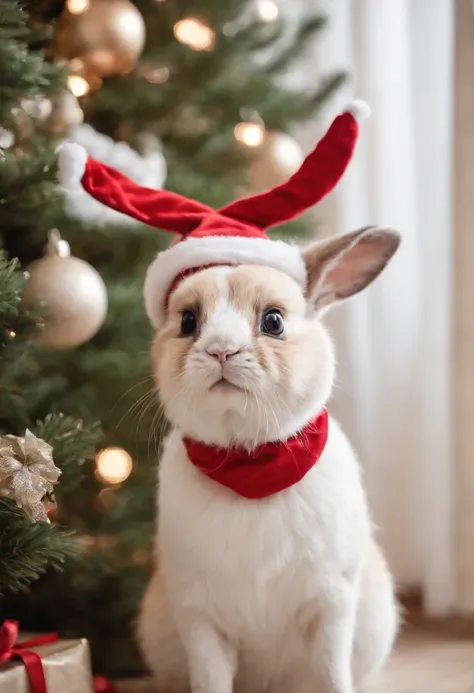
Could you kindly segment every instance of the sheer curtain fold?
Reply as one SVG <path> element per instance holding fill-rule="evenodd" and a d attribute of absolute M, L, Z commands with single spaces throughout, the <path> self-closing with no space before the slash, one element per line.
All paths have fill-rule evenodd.
<path fill-rule="evenodd" d="M 454 407 L 454 448 L 455 454 L 454 503 L 455 607 L 459 612 L 474 616 L 474 385 L 474 230 L 473 226 L 474 212 L 474 92 L 472 85 L 474 70 L 474 7 L 471 0 L 455 0 L 455 25 L 454 136 L 455 146 L 454 165 L 455 175 L 453 187 L 454 215 L 454 271 L 453 275 L 454 299 Z"/>
<path fill-rule="evenodd" d="M 332 408 L 352 437 L 362 459 L 375 521 L 397 579 L 403 588 L 422 587 L 426 610 L 433 615 L 448 614 L 456 605 L 455 513 L 452 403 L 453 379 L 451 360 L 453 311 L 451 281 L 453 230 L 451 205 L 453 138 L 453 0 L 333 0 L 323 4 L 331 18 L 330 28 L 316 56 L 323 71 L 345 66 L 352 75 L 351 84 L 332 106 L 333 111 L 353 96 L 369 101 L 374 115 L 362 128 L 362 136 L 354 162 L 326 209 L 332 232 L 344 232 L 370 223 L 394 227 L 403 232 L 403 245 L 392 266 L 371 289 L 330 317 L 339 347 L 340 374 Z"/>

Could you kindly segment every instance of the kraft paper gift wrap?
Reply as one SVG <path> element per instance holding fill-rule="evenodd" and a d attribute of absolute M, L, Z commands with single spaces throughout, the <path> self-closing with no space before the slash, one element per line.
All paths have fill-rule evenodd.
<path fill-rule="evenodd" d="M 91 671 L 89 646 L 86 639 L 79 640 L 58 640 L 50 644 L 29 648 L 40 655 L 43 665 L 47 689 L 47 693 L 93 693 L 94 691 Z M 22 660 L 16 659 L 0 664 L 0 693 L 31 693 L 30 685 L 26 669 Z M 31 636 L 22 634 L 18 641 L 29 640 Z"/>

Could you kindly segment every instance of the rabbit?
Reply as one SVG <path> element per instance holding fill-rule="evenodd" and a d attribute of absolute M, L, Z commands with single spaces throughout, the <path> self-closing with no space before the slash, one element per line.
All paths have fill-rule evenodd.
<path fill-rule="evenodd" d="M 307 272 L 306 289 L 276 267 L 243 264 L 207 267 L 184 277 L 169 294 L 165 323 L 157 332 L 152 351 L 157 387 L 167 416 L 173 427 L 165 443 L 159 468 L 158 499 L 159 519 L 156 535 L 156 568 L 142 602 L 137 631 L 143 655 L 160 693 L 354 693 L 382 668 L 394 646 L 400 620 L 394 581 L 374 534 L 357 458 L 338 423 L 330 417 L 326 444 L 317 462 L 290 487 L 262 498 L 247 498 L 216 482 L 189 461 L 185 440 L 194 440 L 219 449 L 240 449 L 250 452 L 271 441 L 281 441 L 282 447 L 328 406 L 335 375 L 335 352 L 322 318 L 328 309 L 357 294 L 377 278 L 397 250 L 401 237 L 394 231 L 371 227 L 311 244 L 300 250 Z"/>

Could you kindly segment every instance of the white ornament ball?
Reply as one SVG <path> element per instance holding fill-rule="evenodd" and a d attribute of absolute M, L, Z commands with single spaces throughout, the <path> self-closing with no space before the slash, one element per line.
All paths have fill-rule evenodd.
<path fill-rule="evenodd" d="M 7 149 L 13 146 L 15 142 L 15 138 L 14 133 L 0 126 L 0 150 Z"/>
<path fill-rule="evenodd" d="M 27 268 L 28 278 L 22 297 L 25 307 L 36 308 L 41 311 L 43 325 L 35 336 L 35 343 L 42 347 L 54 349 L 64 349 L 79 346 L 92 338 L 100 328 L 106 316 L 108 303 L 106 287 L 99 273 L 85 261 L 68 255 L 50 254 L 31 263 Z"/>
<path fill-rule="evenodd" d="M 53 106 L 51 100 L 45 97 L 38 97 L 34 98 L 21 100 L 21 107 L 26 114 L 35 121 L 44 122 L 51 116 Z"/>
<path fill-rule="evenodd" d="M 50 130 L 56 133 L 63 134 L 67 132 L 72 128 L 82 124 L 84 119 L 84 114 L 77 99 L 71 91 L 67 90 L 60 94 L 53 103 L 53 107 L 51 115 L 48 121 L 48 125 Z"/>
<path fill-rule="evenodd" d="M 271 131 L 266 133 L 261 145 L 252 149 L 252 160 L 250 164 L 248 178 L 252 192 L 259 193 L 281 184 L 286 181 L 299 169 L 304 160 L 304 154 L 299 144 L 289 135 L 285 133 Z"/>

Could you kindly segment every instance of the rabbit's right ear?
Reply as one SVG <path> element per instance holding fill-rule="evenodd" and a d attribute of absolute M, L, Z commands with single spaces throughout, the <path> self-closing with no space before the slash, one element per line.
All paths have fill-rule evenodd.
<path fill-rule="evenodd" d="M 307 270 L 307 295 L 317 311 L 350 297 L 364 289 L 378 277 L 398 248 L 401 238 L 399 233 L 395 231 L 376 227 L 367 227 L 354 232 L 312 244 L 303 250 L 302 254 Z"/>

